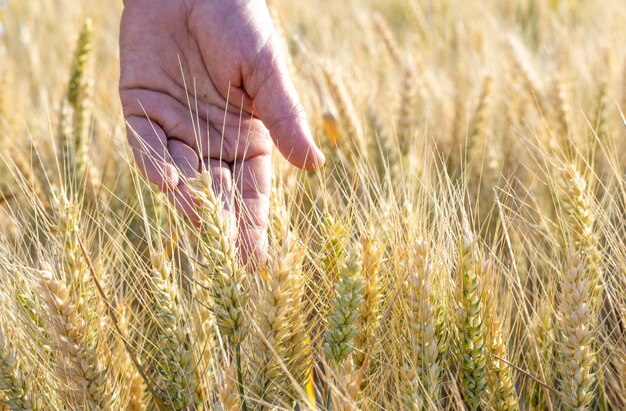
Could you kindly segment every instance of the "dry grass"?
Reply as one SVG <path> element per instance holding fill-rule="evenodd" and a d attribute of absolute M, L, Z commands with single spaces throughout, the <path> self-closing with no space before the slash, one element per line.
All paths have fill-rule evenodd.
<path fill-rule="evenodd" d="M 626 100 L 626 12 L 621 1 L 526 0 L 463 2 L 457 0 L 308 2 L 273 0 L 270 5 L 289 53 L 289 63 L 318 140 L 327 156 L 327 167 L 316 173 L 299 172 L 276 156 L 267 264 L 254 270 L 241 264 L 211 178 L 205 170 L 191 181 L 200 207 L 200 226 L 189 223 L 134 168 L 126 145 L 117 94 L 117 34 L 121 4 L 43 0 L 36 2 L 15 1 L 0 11 L 5 33 L 0 38 L 0 348 L 0 409 L 205 410 L 266 409 L 522 409 L 626 409 L 626 333 L 626 126 L 623 113 Z"/>

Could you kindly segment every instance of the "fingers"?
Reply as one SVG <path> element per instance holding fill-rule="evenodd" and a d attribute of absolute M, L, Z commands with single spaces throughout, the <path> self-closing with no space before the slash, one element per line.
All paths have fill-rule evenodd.
<path fill-rule="evenodd" d="M 196 196 L 187 181 L 204 168 L 211 173 L 214 191 L 224 204 L 222 217 L 227 223 L 229 237 L 238 243 L 239 254 L 244 262 L 256 267 L 266 261 L 267 237 L 266 228 L 268 220 L 272 143 L 268 130 L 262 122 L 248 113 L 224 112 L 216 107 L 209 107 L 204 116 L 205 120 L 199 116 L 194 119 L 188 108 L 175 99 L 158 92 L 143 90 L 127 90 L 124 95 L 124 108 L 129 127 L 128 137 L 141 171 L 166 194 L 171 203 L 194 222 L 199 224 L 199 217 Z M 236 170 L 236 191 L 233 187 L 233 170 Z M 199 130 L 194 121 L 206 124 Z M 228 163 L 235 164 L 232 171 Z"/>
<path fill-rule="evenodd" d="M 128 137 L 139 167 L 145 176 L 166 194 L 172 204 L 195 223 L 199 223 L 199 219 L 196 196 L 187 180 L 196 177 L 198 172 L 204 169 L 210 172 L 213 184 L 212 190 L 223 203 L 222 218 L 226 221 L 230 236 L 233 241 L 238 237 L 242 260 L 265 261 L 265 233 L 264 228 L 267 222 L 269 185 L 269 174 L 271 166 L 271 142 L 268 132 L 259 120 L 237 121 L 238 127 L 234 127 L 234 121 L 226 121 L 221 134 L 212 133 L 211 141 L 190 145 L 188 139 L 168 138 L 160 123 L 141 116 L 129 116 L 127 120 L 128 124 Z M 233 174 L 228 162 L 221 159 L 224 153 L 225 145 L 229 146 L 227 150 L 235 159 L 235 163 L 243 163 L 237 167 L 241 180 L 238 196 L 242 198 L 239 206 L 234 207 Z M 169 124 L 168 116 L 173 115 L 163 109 L 158 116 L 164 124 Z M 254 156 L 265 159 L 264 162 L 245 159 Z M 217 158 L 200 161 L 200 156 L 217 156 Z M 201 148 L 211 145 L 211 151 Z M 257 187 L 261 190 L 260 194 L 254 193 Z M 240 220 L 236 222 L 236 211 Z"/>
<path fill-rule="evenodd" d="M 260 266 L 264 264 L 267 258 L 267 228 L 270 202 L 269 198 L 271 187 L 271 154 L 265 154 L 249 158 L 244 161 L 233 166 L 233 171 L 237 193 L 235 205 L 239 232 L 238 245 L 244 263 L 249 263 L 253 266 Z"/>
<path fill-rule="evenodd" d="M 206 141 L 209 135 L 209 128 L 205 113 L 197 113 L 192 109 L 168 94 L 156 91 L 144 89 L 126 89 L 121 91 L 122 100 L 124 108 L 124 115 L 129 116 L 150 117 L 151 121 L 159 125 L 169 139 L 174 138 L 179 140 L 194 148 L 206 149 Z M 214 117 L 219 118 L 216 113 Z"/>
<path fill-rule="evenodd" d="M 171 158 L 181 177 L 176 189 L 167 193 L 170 201 L 177 209 L 185 214 L 195 223 L 199 224 L 198 206 L 196 200 L 196 196 L 188 182 L 192 178 L 196 178 L 199 172 L 205 170 L 210 173 L 212 184 L 211 188 L 216 197 L 222 202 L 222 209 L 221 218 L 225 221 L 229 237 L 234 241 L 236 237 L 235 224 L 235 216 L 233 204 L 232 173 L 228 163 L 215 159 L 204 159 L 201 163 L 196 151 L 185 143 L 175 139 L 171 139 L 167 142 Z"/>
<path fill-rule="evenodd" d="M 250 156 L 257 155 L 271 151 L 272 145 L 264 125 L 249 113 L 237 111 L 231 112 L 215 106 L 197 107 L 190 108 L 165 93 L 142 89 L 134 89 L 122 91 L 125 116 L 147 117 L 163 131 L 168 139 L 174 139 L 179 140 L 199 153 L 202 158 L 218 158 L 227 162 L 232 162 Z M 256 138 L 259 134 L 264 138 Z M 247 136 L 254 136 L 255 138 L 247 138 Z M 193 111 L 197 109 L 200 113 Z"/>
<path fill-rule="evenodd" d="M 178 172 L 173 163 L 167 147 L 167 139 L 162 129 L 157 125 L 151 122 L 145 117 L 131 116 L 126 119 L 127 125 L 127 131 L 129 143 L 132 147 L 134 156 L 139 168 L 146 177 L 162 191 L 170 191 L 178 185 L 180 180 Z"/>
<path fill-rule="evenodd" d="M 168 190 L 167 195 L 171 203 L 175 205 L 177 209 L 185 214 L 194 222 L 198 221 L 197 207 L 192 189 L 187 182 L 189 178 L 195 177 L 200 168 L 200 162 L 197 154 L 195 150 L 184 142 L 174 139 L 169 139 L 167 145 L 172 161 L 180 175 L 179 182 L 174 190 Z"/>
<path fill-rule="evenodd" d="M 167 145 L 173 162 L 177 167 L 180 173 L 187 179 L 195 177 L 200 169 L 200 161 L 197 152 L 187 144 L 177 139 L 169 139 Z"/>
<path fill-rule="evenodd" d="M 212 182 L 212 189 L 217 198 L 221 199 L 223 205 L 221 218 L 226 222 L 226 226 L 229 231 L 228 236 L 234 242 L 236 238 L 236 224 L 234 204 L 233 180 L 231 168 L 226 162 L 215 159 L 204 159 L 204 168 L 210 173 Z"/>
<path fill-rule="evenodd" d="M 284 157 L 297 167 L 304 168 L 309 170 L 321 167 L 324 162 L 324 155 L 316 145 L 311 134 L 306 115 L 289 75 L 285 62 L 279 52 L 278 42 L 269 40 L 258 54 L 254 63 L 248 72 L 244 72 L 244 87 L 253 100 L 256 112 L 269 130 L 275 145 Z"/>
<path fill-rule="evenodd" d="M 178 209 L 193 220 L 197 221 L 197 213 L 193 194 L 187 184 L 186 179 L 193 176 L 193 170 L 199 169 L 198 158 L 193 149 L 184 143 L 174 139 L 168 140 L 160 126 L 144 117 L 131 116 L 127 118 L 128 139 L 133 151 L 135 159 L 140 170 L 148 180 L 156 185 L 158 189 L 166 194 L 171 203 L 175 205 Z"/>

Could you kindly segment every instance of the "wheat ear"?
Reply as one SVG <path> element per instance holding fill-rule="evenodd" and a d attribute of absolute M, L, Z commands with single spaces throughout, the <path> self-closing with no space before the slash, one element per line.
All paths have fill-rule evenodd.
<path fill-rule="evenodd" d="M 157 330 L 155 344 L 158 351 L 154 359 L 161 384 L 161 399 L 164 404 L 168 404 L 176 410 L 185 410 L 193 401 L 192 385 L 191 355 L 187 346 L 185 330 L 185 321 L 181 308 L 181 302 L 178 294 L 176 281 L 172 277 L 172 266 L 163 256 L 153 251 L 151 258 L 152 265 L 149 276 L 153 297 L 152 301 Z"/>
<path fill-rule="evenodd" d="M 469 139 L 468 143 L 470 151 L 474 151 L 469 155 L 473 159 L 481 159 L 483 150 L 487 141 L 490 126 L 492 105 L 493 77 L 487 76 L 483 79 L 479 101 L 474 114 L 471 127 L 469 133 Z"/>
<path fill-rule="evenodd" d="M 333 365 L 338 366 L 354 351 L 353 341 L 358 332 L 358 319 L 363 299 L 363 293 L 365 285 L 362 275 L 362 258 L 359 252 L 355 252 L 340 271 L 339 280 L 336 286 L 333 310 L 327 321 L 330 328 L 324 335 L 324 353 Z"/>
<path fill-rule="evenodd" d="M 375 32 L 382 40 L 393 62 L 394 63 L 399 66 L 402 64 L 404 54 L 394 35 L 389 26 L 381 14 L 375 13 L 372 17 L 373 27 Z"/>
<path fill-rule="evenodd" d="M 590 279 L 592 288 L 590 296 L 594 312 L 599 313 L 603 291 L 603 275 L 602 258 L 596 225 L 596 218 L 593 206 L 593 193 L 585 177 L 574 164 L 568 164 L 563 171 L 561 178 L 561 203 L 566 214 L 565 221 L 568 232 L 569 238 L 575 251 L 580 254 Z M 564 244 L 567 249 L 571 244 Z"/>
<path fill-rule="evenodd" d="M 258 309 L 257 321 L 261 335 L 256 351 L 255 368 L 261 372 L 253 384 L 255 394 L 266 403 L 275 406 L 284 406 L 292 402 L 293 395 L 297 395 L 297 390 L 290 388 L 294 382 L 298 387 L 304 387 L 307 377 L 309 357 L 306 340 L 303 298 L 305 287 L 302 265 L 303 255 L 301 246 L 292 232 L 288 231 L 280 242 L 280 248 L 270 260 L 267 270 L 267 282 L 263 288 L 262 301 Z"/>
<path fill-rule="evenodd" d="M 240 395 L 238 393 L 238 385 L 236 365 L 224 365 L 223 380 L 219 383 L 217 394 L 220 408 L 225 411 L 242 411 L 242 403 Z"/>
<path fill-rule="evenodd" d="M 400 106 L 398 111 L 397 130 L 399 149 L 402 158 L 407 156 L 413 146 L 413 138 L 415 131 L 415 111 L 417 99 L 417 74 L 414 61 L 408 57 L 404 66 L 404 71 L 402 83 L 402 87 L 400 91 Z"/>
<path fill-rule="evenodd" d="M 488 367 L 492 376 L 493 385 L 493 389 L 495 396 L 495 408 L 499 410 L 508 411 L 519 410 L 519 405 L 511 368 L 507 363 L 508 357 L 508 353 L 507 346 L 503 339 L 503 333 L 500 321 L 494 319 L 491 322 L 491 330 L 488 345 L 490 352 Z"/>
<path fill-rule="evenodd" d="M 371 231 L 363 235 L 361 242 L 363 253 L 363 277 L 365 281 L 364 292 L 364 301 L 360 311 L 359 320 L 359 326 L 360 330 L 355 339 L 355 346 L 359 349 L 355 353 L 355 365 L 358 369 L 363 365 L 367 352 L 376 342 L 375 337 L 379 327 L 381 316 L 381 311 L 383 300 L 383 288 L 382 279 L 380 273 L 380 265 L 384 249 L 375 235 Z"/>
<path fill-rule="evenodd" d="M 327 87 L 333 101 L 338 111 L 338 115 L 344 131 L 347 136 L 351 140 L 359 155 L 365 155 L 367 151 L 364 139 L 363 129 L 352 100 L 343 82 L 334 69 L 327 65 L 324 65 L 323 72 Z M 341 140 L 337 143 L 341 144 Z"/>
<path fill-rule="evenodd" d="M 594 314 L 589 304 L 593 287 L 591 279 L 579 254 L 572 252 L 569 259 L 569 267 L 563 274 L 558 320 L 560 328 L 559 345 L 561 358 L 560 367 L 560 378 L 564 404 L 568 409 L 587 410 L 595 395 L 593 388 L 595 377 L 592 370 L 595 365 L 595 353 L 592 346 L 593 342 Z"/>
<path fill-rule="evenodd" d="M 136 368 L 122 339 L 127 338 L 131 339 L 131 330 L 129 326 L 129 318 L 132 318 L 131 308 L 121 301 L 117 306 L 117 325 L 120 335 L 118 335 L 111 347 L 113 361 L 117 366 L 115 371 L 118 375 L 118 385 L 123 388 L 126 395 L 123 397 L 126 411 L 146 411 L 147 407 L 146 400 L 147 386 L 141 374 Z"/>
<path fill-rule="evenodd" d="M 322 235 L 323 241 L 321 253 L 322 263 L 322 269 L 324 272 L 324 276 L 329 281 L 336 282 L 341 268 L 345 263 L 346 255 L 345 257 L 348 239 L 348 229 L 345 224 L 338 221 L 328 214 L 324 218 L 322 229 Z"/>
<path fill-rule="evenodd" d="M 210 279 L 209 284 L 213 304 L 212 309 L 216 317 L 219 329 L 230 341 L 234 345 L 240 344 L 245 337 L 244 314 L 244 304 L 246 300 L 244 292 L 244 281 L 245 273 L 238 265 L 234 246 L 230 238 L 230 232 L 221 216 L 222 208 L 221 202 L 213 192 L 211 176 L 208 171 L 204 171 L 199 178 L 191 181 L 194 188 L 199 205 L 199 214 L 201 223 L 203 251 L 205 251 L 209 266 L 209 272 L 206 273 L 205 278 Z"/>
<path fill-rule="evenodd" d="M 222 218 L 222 202 L 217 197 L 212 188 L 212 180 L 209 171 L 204 170 L 199 177 L 191 180 L 191 185 L 194 189 L 199 208 L 199 213 L 201 229 L 201 246 L 207 260 L 206 270 L 201 273 L 200 281 L 202 286 L 209 290 L 210 300 L 210 307 L 216 319 L 217 325 L 221 333 L 227 337 L 234 352 L 242 409 L 246 410 L 246 404 L 244 400 L 243 373 L 241 362 L 241 344 L 246 335 L 245 317 L 247 298 L 244 269 L 239 266 L 234 245 L 230 238 L 230 229 Z"/>
<path fill-rule="evenodd" d="M 67 94 L 67 99 L 73 110 L 73 132 L 75 140 L 75 147 L 79 155 L 75 160 L 80 160 L 87 132 L 89 115 L 91 106 L 91 80 L 88 75 L 88 67 L 92 52 L 93 44 L 93 24 L 91 19 L 87 19 L 84 23 L 78 39 L 73 60 L 71 64 L 70 77 Z"/>
<path fill-rule="evenodd" d="M 530 325 L 530 333 L 535 336 L 536 343 L 531 354 L 531 368 L 536 375 L 542 376 L 545 383 L 551 386 L 553 385 L 552 373 L 549 367 L 554 363 L 555 329 L 553 310 L 551 301 L 553 300 L 551 295 L 547 295 L 539 307 Z M 536 382 L 531 387 L 529 405 L 535 410 L 540 410 L 547 409 L 548 400 L 546 388 Z"/>
<path fill-rule="evenodd" d="M 56 336 L 60 358 L 58 369 L 59 376 L 66 386 L 65 401 L 68 405 L 82 409 L 105 410 L 111 409 L 114 399 L 105 365 L 99 355 L 101 348 L 94 339 L 93 333 L 88 330 L 89 326 L 82 314 L 80 309 L 67 286 L 53 276 L 50 271 L 43 271 L 40 277 L 39 283 L 44 301 L 48 309 L 53 330 Z"/>
<path fill-rule="evenodd" d="M 482 290 L 480 283 L 481 263 L 476 262 L 472 240 L 465 239 L 460 247 L 459 253 L 458 270 L 461 283 L 460 308 L 459 312 L 460 332 L 460 358 L 462 359 L 461 370 L 463 395 L 471 410 L 478 410 L 486 403 L 485 399 L 487 383 L 486 367 L 485 332 L 483 326 L 483 305 L 481 294 Z"/>
<path fill-rule="evenodd" d="M 5 119 L 9 125 L 9 128 L 11 125 L 11 113 L 8 109 L 9 103 L 9 84 L 11 84 L 12 76 L 7 65 L 3 64 L 0 67 L 0 75 L 1 73 L 0 82 L 0 119 Z M 0 143 L 4 143 L 4 133 L 3 130 L 0 134 Z M 5 60 L 4 52 L 0 56 Z"/>
<path fill-rule="evenodd" d="M 411 378 L 407 378 L 404 384 L 403 401 L 406 407 L 413 409 L 421 409 L 428 408 L 434 405 L 439 397 L 442 368 L 437 325 L 436 309 L 433 305 L 433 297 L 431 284 L 433 274 L 428 252 L 428 244 L 422 240 L 418 240 L 415 249 L 415 264 L 408 276 L 404 297 L 408 314 L 408 323 L 406 339 L 407 357 L 405 368 L 413 368 L 408 374 Z"/>
<path fill-rule="evenodd" d="M 6 396 L 6 400 L 0 399 L 0 403 L 5 403 L 12 410 L 29 410 L 36 411 L 45 409 L 46 404 L 39 398 L 32 391 L 23 366 L 19 361 L 17 353 L 10 345 L 9 339 L 5 332 L 0 328 L 0 391 Z"/>
<path fill-rule="evenodd" d="M 508 411 L 519 410 L 518 400 L 511 368 L 509 364 L 508 345 L 504 340 L 504 333 L 502 328 L 502 324 L 498 315 L 496 297 L 494 293 L 489 290 L 485 299 L 486 311 L 484 322 L 487 329 L 487 337 L 486 346 L 488 351 L 487 366 L 489 373 L 489 382 L 488 389 L 490 393 L 491 404 L 496 410 Z M 487 277 L 493 278 L 492 272 L 493 268 L 489 266 L 486 270 L 488 270 Z"/>

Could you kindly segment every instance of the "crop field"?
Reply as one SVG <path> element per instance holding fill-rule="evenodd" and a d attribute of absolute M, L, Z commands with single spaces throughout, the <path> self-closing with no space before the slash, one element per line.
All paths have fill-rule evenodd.
<path fill-rule="evenodd" d="M 237 175 L 221 183 L 200 152 L 195 169 L 180 175 L 197 211 L 191 219 L 140 171 L 126 136 L 134 133 L 120 102 L 120 23 L 123 1 L 0 0 L 0 410 L 622 410 L 626 408 L 626 13 L 624 0 L 354 0 L 266 1 L 288 69 L 304 108 L 315 141 L 325 155 L 325 165 L 314 172 L 298 169 L 273 150 L 271 184 L 268 223 L 259 223 L 261 258 L 247 258 L 234 234 L 247 211 Z M 202 79 L 186 77 L 188 105 L 182 128 L 202 137 Z M 238 122 L 215 126 L 224 135 L 256 120 L 241 105 L 234 115 Z M 181 77 L 189 72 L 180 56 L 161 53 L 160 59 L 180 65 Z"/>

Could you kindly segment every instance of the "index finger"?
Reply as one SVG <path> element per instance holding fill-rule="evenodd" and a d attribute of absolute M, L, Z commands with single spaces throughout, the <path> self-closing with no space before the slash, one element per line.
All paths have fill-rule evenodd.
<path fill-rule="evenodd" d="M 167 137 L 161 127 L 147 118 L 138 116 L 129 116 L 126 120 L 128 140 L 139 168 L 147 179 L 157 186 L 162 191 L 168 191 L 174 189 L 179 183 L 180 178 L 177 170 L 172 161 L 167 145 Z"/>

